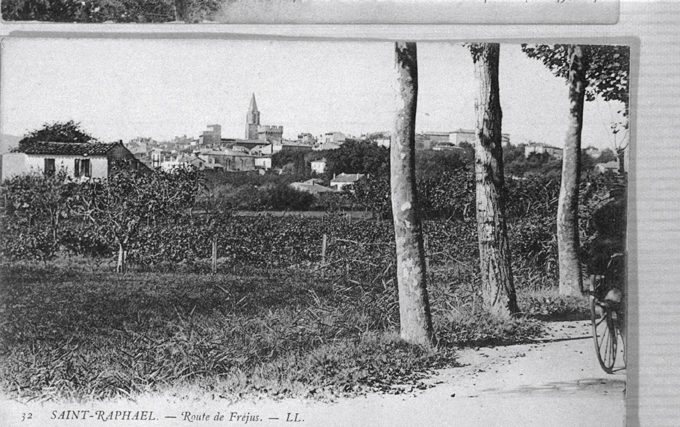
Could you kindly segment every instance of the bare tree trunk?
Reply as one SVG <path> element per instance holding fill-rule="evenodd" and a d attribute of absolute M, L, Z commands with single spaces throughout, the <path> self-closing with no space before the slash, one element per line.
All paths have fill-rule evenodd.
<path fill-rule="evenodd" d="M 584 48 L 578 45 L 571 45 L 568 49 L 569 73 L 568 79 L 570 110 L 569 115 L 569 125 L 564 145 L 561 184 L 558 206 L 557 225 L 557 231 L 559 266 L 559 291 L 561 295 L 582 295 L 583 281 L 581 271 L 578 213 L 579 186 L 581 163 L 581 134 L 583 122 L 584 97 L 587 84 L 586 73 L 588 66 Z"/>
<path fill-rule="evenodd" d="M 174 4 L 175 18 L 176 21 L 182 21 L 186 22 L 188 17 L 187 14 L 188 10 L 188 6 L 187 4 L 188 0 L 174 0 Z"/>
<path fill-rule="evenodd" d="M 397 276 L 399 296 L 401 338 L 408 342 L 428 346 L 432 344 L 434 339 L 427 291 L 422 226 L 419 218 L 415 179 L 415 126 L 418 85 L 416 43 L 397 42 L 395 46 L 397 79 L 398 86 L 397 109 L 390 152 L 391 174 L 391 193 L 397 260 Z"/>
<path fill-rule="evenodd" d="M 119 273 L 124 273 L 126 269 L 126 264 L 125 260 L 126 256 L 126 252 L 122 243 L 119 243 L 118 259 L 117 261 L 116 272 Z"/>
<path fill-rule="evenodd" d="M 484 306 L 492 313 L 500 315 L 507 315 L 518 312 L 511 265 L 511 260 L 505 218 L 504 181 L 502 155 L 502 137 L 501 132 L 502 114 L 499 96 L 498 69 L 499 63 L 499 44 L 474 44 L 470 46 L 473 59 L 478 90 L 475 102 L 476 118 L 475 166 L 476 182 L 476 210 Z"/>
<path fill-rule="evenodd" d="M 616 152 L 618 161 L 619 163 L 619 174 L 621 175 L 625 175 L 625 148 L 618 148 Z"/>

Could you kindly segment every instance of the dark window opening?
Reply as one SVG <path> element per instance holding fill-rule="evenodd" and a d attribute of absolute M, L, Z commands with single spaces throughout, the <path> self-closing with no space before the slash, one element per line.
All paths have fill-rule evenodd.
<path fill-rule="evenodd" d="M 75 177 L 80 177 L 84 176 L 87 177 L 91 177 L 91 163 L 90 159 L 75 159 Z"/>
<path fill-rule="evenodd" d="M 44 172 L 45 176 L 50 177 L 54 177 L 56 172 L 55 159 L 51 158 L 45 158 L 44 161 Z"/>

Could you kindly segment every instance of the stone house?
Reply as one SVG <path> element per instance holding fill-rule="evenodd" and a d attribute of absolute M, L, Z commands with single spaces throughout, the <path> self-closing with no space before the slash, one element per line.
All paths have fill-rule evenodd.
<path fill-rule="evenodd" d="M 52 142 L 37 142 L 23 148 L 18 152 L 3 154 L 2 159 L 2 180 L 7 179 L 13 176 L 30 173 L 39 173 L 52 176 L 63 169 L 70 178 L 80 179 L 99 178 L 108 178 L 114 165 L 119 164 L 136 169 L 148 170 L 121 142 L 111 143 L 74 143 Z"/>

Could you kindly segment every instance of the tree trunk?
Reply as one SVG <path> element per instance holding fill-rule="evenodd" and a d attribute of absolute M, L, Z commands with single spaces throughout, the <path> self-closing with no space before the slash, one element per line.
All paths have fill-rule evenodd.
<path fill-rule="evenodd" d="M 475 164 L 476 186 L 476 211 L 484 307 L 492 313 L 503 316 L 518 312 L 511 266 L 511 260 L 505 220 L 504 181 L 502 155 L 502 139 L 501 130 L 502 114 L 499 97 L 498 69 L 499 61 L 499 44 L 474 44 L 470 46 L 473 59 L 478 90 L 475 102 L 476 120 Z"/>
<path fill-rule="evenodd" d="M 187 17 L 188 19 L 187 12 L 188 12 L 187 3 L 188 0 L 174 0 L 174 4 L 175 20 L 180 21 L 187 22 Z"/>
<path fill-rule="evenodd" d="M 126 264 L 125 260 L 126 256 L 126 252 L 122 243 L 119 243 L 118 259 L 117 261 L 116 272 L 119 273 L 125 273 L 126 268 Z"/>
<path fill-rule="evenodd" d="M 399 292 L 400 324 L 401 338 L 408 342 L 428 346 L 433 343 L 433 331 L 427 291 L 422 226 L 419 218 L 415 179 L 415 125 L 418 85 L 416 43 L 396 42 L 395 47 L 397 79 L 397 109 L 390 152 L 391 176 L 391 195 L 397 259 L 397 279 Z"/>
<path fill-rule="evenodd" d="M 558 204 L 557 231 L 559 266 L 559 291 L 561 295 L 581 295 L 583 287 L 583 281 L 581 271 L 579 234 L 578 223 L 578 206 L 581 159 L 581 134 L 583 122 L 584 97 L 587 84 L 586 73 L 588 66 L 584 48 L 578 45 L 571 45 L 568 49 L 569 73 L 568 80 L 570 108 L 569 113 L 569 125 L 564 145 L 560 194 Z"/>
<path fill-rule="evenodd" d="M 619 174 L 621 175 L 625 175 L 625 148 L 618 148 L 617 151 L 617 157 L 619 164 Z"/>

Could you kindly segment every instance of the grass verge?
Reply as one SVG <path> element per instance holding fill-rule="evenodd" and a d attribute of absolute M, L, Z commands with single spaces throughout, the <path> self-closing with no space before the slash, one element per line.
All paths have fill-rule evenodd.
<path fill-rule="evenodd" d="M 67 265 L 3 264 L 0 299 L 0 385 L 5 395 L 21 400 L 85 400 L 135 397 L 141 393 L 166 392 L 188 387 L 210 392 L 232 400 L 264 395 L 275 398 L 298 397 L 328 399 L 371 392 L 400 393 L 426 387 L 421 380 L 437 368 L 455 365 L 455 347 L 462 345 L 487 345 L 528 341 L 542 334 L 541 322 L 526 316 L 510 319 L 494 319 L 484 313 L 474 287 L 474 278 L 461 275 L 449 279 L 444 269 L 434 273 L 430 281 L 432 312 L 439 346 L 431 350 L 407 344 L 398 339 L 398 308 L 396 287 L 389 272 L 376 275 L 365 271 L 335 272 L 308 267 L 273 270 L 250 270 L 232 274 L 203 275 L 195 274 L 135 272 L 119 275 L 80 262 Z"/>

